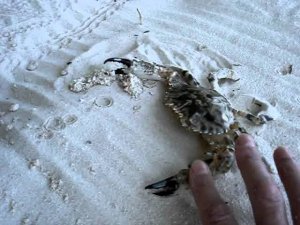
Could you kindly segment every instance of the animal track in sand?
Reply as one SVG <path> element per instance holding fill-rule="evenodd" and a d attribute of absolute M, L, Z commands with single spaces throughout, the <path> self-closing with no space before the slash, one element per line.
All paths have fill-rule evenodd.
<path fill-rule="evenodd" d="M 48 7 L 33 1 L 26 2 L 18 0 L 9 4 L 2 3 L 0 9 L 0 20 L 2 17 L 5 24 L 0 24 L 0 28 L 3 28 L 0 34 L 0 45 L 7 51 L 14 51 L 19 39 L 27 33 L 32 32 L 34 39 L 39 32 L 46 33 L 42 30 L 47 29 L 51 31 L 48 36 L 42 36 L 35 43 L 34 49 L 32 46 L 28 46 L 28 43 L 25 39 L 23 45 L 18 45 L 18 49 L 22 49 L 28 52 L 28 49 L 32 49 L 38 50 L 40 56 L 36 56 L 37 50 L 34 54 L 36 59 L 41 59 L 45 54 L 47 55 L 54 51 L 69 46 L 75 37 L 79 39 L 86 35 L 91 33 L 94 29 L 99 27 L 101 23 L 118 10 L 128 1 L 126 0 L 114 2 L 110 1 L 104 1 L 99 2 L 99 8 L 92 8 L 90 5 L 83 9 L 82 13 L 83 21 L 78 20 L 79 25 L 75 24 L 72 30 L 68 27 L 58 30 L 56 28 L 57 22 L 68 18 L 63 16 L 67 10 L 73 7 L 69 1 L 62 3 L 60 1 L 52 2 L 49 8 L 53 10 L 51 16 L 45 17 L 43 13 L 46 11 L 43 7 Z M 7 14 L 5 8 L 15 9 L 14 13 Z M 93 10 L 88 17 L 83 18 L 87 10 Z M 0 62 L 4 61 L 5 54 L 0 54 Z M 14 22 L 14 28 L 8 25 Z M 68 15 L 71 17 L 77 18 L 76 15 Z M 48 19 L 42 19 L 39 17 L 44 17 Z M 46 47 L 50 50 L 45 51 Z"/>

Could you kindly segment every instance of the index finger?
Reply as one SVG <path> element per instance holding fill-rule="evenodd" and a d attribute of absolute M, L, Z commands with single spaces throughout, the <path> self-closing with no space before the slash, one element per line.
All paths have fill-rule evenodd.
<path fill-rule="evenodd" d="M 273 225 L 283 225 L 288 224 L 285 209 L 284 202 L 281 194 L 279 190 L 263 162 L 262 163 L 261 157 L 258 152 L 254 141 L 250 135 L 243 134 L 237 139 L 236 144 L 236 156 L 238 167 L 240 168 L 242 176 L 246 185 L 247 191 L 251 202 L 255 220 L 256 224 Z"/>
<path fill-rule="evenodd" d="M 211 174 L 208 167 L 203 161 L 197 160 L 192 165 L 190 172 L 189 178 L 191 189 L 195 198 L 203 224 L 204 225 L 214 225 L 218 224 L 227 225 L 235 225 L 237 224 L 229 208 L 222 199 L 219 194 L 216 188 Z"/>

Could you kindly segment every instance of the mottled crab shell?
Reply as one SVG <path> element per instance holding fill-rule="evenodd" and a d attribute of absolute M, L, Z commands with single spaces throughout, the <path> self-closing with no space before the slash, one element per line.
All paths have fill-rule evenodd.
<path fill-rule="evenodd" d="M 203 134 L 216 135 L 226 133 L 229 129 L 230 125 L 234 123 L 234 117 L 231 106 L 227 99 L 216 91 L 214 90 L 205 88 L 201 86 L 193 86 L 186 84 L 181 83 L 180 85 L 175 85 L 169 86 L 166 92 L 165 97 L 165 104 L 171 107 L 175 113 L 179 116 L 182 126 L 186 127 L 191 130 Z"/>

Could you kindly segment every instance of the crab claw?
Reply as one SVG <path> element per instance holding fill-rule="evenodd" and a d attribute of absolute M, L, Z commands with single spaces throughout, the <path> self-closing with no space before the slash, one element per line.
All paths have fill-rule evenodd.
<path fill-rule="evenodd" d="M 127 66 L 128 68 L 132 66 L 133 64 L 132 60 L 131 60 L 124 58 L 109 58 L 105 60 L 104 63 L 104 64 L 108 62 L 116 62 L 121 63 Z"/>
<path fill-rule="evenodd" d="M 267 123 L 265 122 L 270 121 L 275 120 L 273 118 L 267 115 L 263 114 L 262 114 L 258 116 L 260 117 L 259 118 L 263 121 L 260 123 Z"/>
<path fill-rule="evenodd" d="M 159 190 L 152 193 L 153 194 L 160 196 L 168 196 L 172 194 L 179 188 L 179 184 L 176 178 L 176 176 L 172 176 L 168 178 L 152 184 L 145 187 L 145 189 L 152 189 Z"/>
<path fill-rule="evenodd" d="M 131 59 L 121 58 L 109 58 L 104 61 L 104 64 L 110 62 L 116 62 L 125 65 L 123 68 L 119 68 L 114 71 L 116 75 L 117 74 L 126 75 L 131 74 L 141 79 L 155 80 L 159 81 L 162 80 L 162 73 L 166 73 L 166 69 L 164 66 L 157 64 L 148 62 L 143 60 L 135 59 L 129 60 Z"/>
<path fill-rule="evenodd" d="M 187 184 L 188 182 L 188 169 L 182 169 L 178 174 L 165 179 L 154 183 L 149 185 L 144 188 L 147 189 L 152 189 L 156 191 L 152 192 L 154 194 L 160 196 L 169 196 L 175 193 L 178 188 L 179 188 L 181 184 Z"/>

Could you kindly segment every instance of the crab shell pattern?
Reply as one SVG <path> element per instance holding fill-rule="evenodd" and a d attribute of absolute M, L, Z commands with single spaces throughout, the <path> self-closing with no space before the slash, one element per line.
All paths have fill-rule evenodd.
<path fill-rule="evenodd" d="M 179 116 L 182 126 L 187 128 L 193 131 L 201 134 L 218 135 L 225 133 L 230 129 L 230 125 L 234 123 L 235 118 L 232 109 L 231 105 L 227 99 L 216 91 L 214 90 L 205 88 L 201 86 L 193 86 L 189 85 L 184 82 L 178 83 L 174 86 L 174 76 L 168 81 L 168 89 L 165 94 L 165 104 L 170 107 Z"/>

